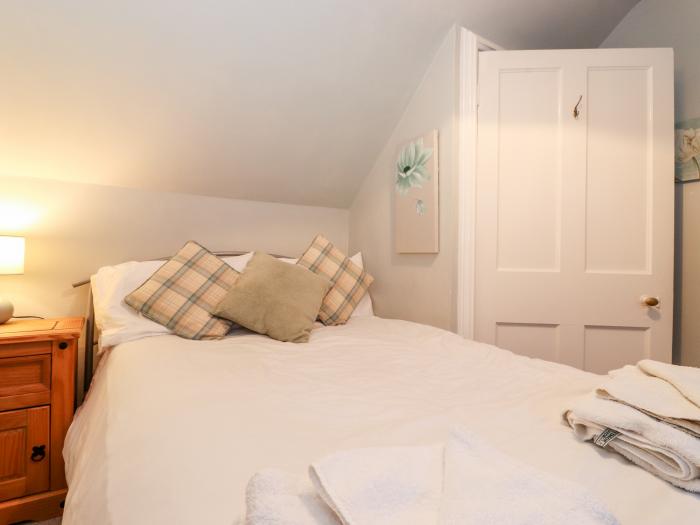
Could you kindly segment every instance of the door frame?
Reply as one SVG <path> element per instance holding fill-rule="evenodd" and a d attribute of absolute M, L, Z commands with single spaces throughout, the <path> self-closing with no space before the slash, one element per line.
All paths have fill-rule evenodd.
<path fill-rule="evenodd" d="M 458 197 L 457 254 L 457 333 L 465 338 L 473 339 L 474 333 L 475 270 L 475 243 L 476 225 L 475 221 L 477 154 L 479 53 L 483 51 L 503 50 L 504 48 L 463 27 L 459 29 L 458 79 L 459 85 L 458 120 L 457 175 Z"/>

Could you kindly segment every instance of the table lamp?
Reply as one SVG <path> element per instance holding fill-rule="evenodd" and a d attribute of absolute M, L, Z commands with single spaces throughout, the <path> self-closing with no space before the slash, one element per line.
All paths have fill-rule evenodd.
<path fill-rule="evenodd" d="M 7 236 L 0 236 L 0 275 L 15 275 L 24 273 L 25 237 Z M 0 297 L 0 325 L 11 319 L 14 313 L 14 305 L 8 300 Z"/>

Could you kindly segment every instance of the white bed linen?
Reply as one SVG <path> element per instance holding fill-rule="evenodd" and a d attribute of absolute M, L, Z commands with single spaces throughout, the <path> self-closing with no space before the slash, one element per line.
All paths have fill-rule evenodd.
<path fill-rule="evenodd" d="M 442 330 L 408 322 L 364 317 L 350 319 L 348 325 L 315 329 L 308 344 L 281 343 L 255 334 L 236 335 L 219 341 L 190 341 L 167 335 L 125 343 L 110 350 L 95 377 L 89 396 L 71 427 L 64 450 L 69 488 L 63 524 L 236 524 L 243 514 L 246 481 L 258 470 L 271 466 L 302 475 L 310 462 L 336 450 L 366 446 L 423 445 L 445 440 L 451 427 L 458 422 L 501 450 L 534 467 L 584 485 L 598 497 L 623 524 L 698 523 L 700 497 L 673 487 L 613 453 L 576 440 L 561 415 L 572 399 L 594 389 L 602 378 L 561 365 L 526 358 L 486 345 L 467 341 Z"/>

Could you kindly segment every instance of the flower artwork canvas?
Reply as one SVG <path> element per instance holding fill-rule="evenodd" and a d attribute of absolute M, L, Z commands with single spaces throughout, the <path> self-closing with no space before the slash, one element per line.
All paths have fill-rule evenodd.
<path fill-rule="evenodd" d="M 676 142 L 675 155 L 676 180 L 683 182 L 695 180 L 700 180 L 700 118 L 689 120 L 677 124 L 675 142 Z"/>
<path fill-rule="evenodd" d="M 394 221 L 395 245 L 397 253 L 439 253 L 439 210 L 438 187 L 438 130 L 432 130 L 424 135 L 406 143 L 399 150 L 393 174 L 394 182 L 394 206 L 395 210 Z"/>

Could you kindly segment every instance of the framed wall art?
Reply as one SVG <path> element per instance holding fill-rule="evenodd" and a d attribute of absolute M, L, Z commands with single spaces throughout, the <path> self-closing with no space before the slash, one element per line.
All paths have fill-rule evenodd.
<path fill-rule="evenodd" d="M 438 130 L 432 130 L 422 136 L 410 141 L 402 146 L 399 151 L 394 173 L 395 245 L 397 253 L 439 253 L 439 247 L 438 136 Z"/>

